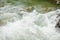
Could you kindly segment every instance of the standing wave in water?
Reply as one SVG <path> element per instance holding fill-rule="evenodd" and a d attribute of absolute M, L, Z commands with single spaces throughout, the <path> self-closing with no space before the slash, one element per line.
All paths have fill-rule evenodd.
<path fill-rule="evenodd" d="M 11 6 L 7 6 L 0 8 L 0 18 L 1 22 L 0 25 L 1 23 L 0 30 L 0 40 L 60 40 L 60 32 L 57 31 L 59 30 L 56 30 L 55 26 L 57 22 L 56 20 L 58 19 L 56 18 L 58 13 L 60 12 L 60 10 L 57 9 L 57 10 L 49 12 L 45 14 L 38 13 L 35 9 L 31 12 L 27 12 L 22 10 L 24 9 L 23 8 L 16 6 L 17 7 Z M 22 11 L 20 11 L 21 9 Z M 58 11 L 59 12 L 57 12 L 57 11 Z"/>

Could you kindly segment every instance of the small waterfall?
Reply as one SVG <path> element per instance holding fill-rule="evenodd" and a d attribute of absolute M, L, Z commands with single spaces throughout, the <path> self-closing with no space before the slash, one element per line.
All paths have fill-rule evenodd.
<path fill-rule="evenodd" d="M 57 32 L 58 30 L 56 30 L 55 25 L 56 25 L 56 22 L 58 22 L 56 21 L 57 13 L 60 12 L 60 10 L 55 10 L 55 11 L 48 12 L 49 13 L 42 14 L 38 12 L 35 9 L 32 12 L 26 12 L 26 11 L 23 11 L 24 10 L 23 7 L 20 6 L 9 6 L 10 5 L 0 8 L 0 24 L 2 25 L 0 26 L 0 40 L 60 40 L 59 36 L 60 37 L 60 33 L 59 32 Z M 21 10 L 23 10 L 21 11 Z M 58 12 L 57 11 L 58 11 Z"/>

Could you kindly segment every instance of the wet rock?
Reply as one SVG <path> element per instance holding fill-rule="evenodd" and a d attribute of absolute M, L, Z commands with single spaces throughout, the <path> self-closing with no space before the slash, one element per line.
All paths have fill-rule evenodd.
<path fill-rule="evenodd" d="M 56 27 L 60 28 L 60 15 L 59 13 L 57 17 L 58 19 L 57 18 L 58 21 L 55 27 Z"/>
<path fill-rule="evenodd" d="M 7 23 L 5 21 L 0 20 L 0 26 L 3 26 Z"/>
<path fill-rule="evenodd" d="M 60 0 L 56 0 L 56 4 L 60 4 Z"/>
<path fill-rule="evenodd" d="M 56 25 L 55 27 L 56 27 L 60 28 L 60 20 L 59 20 Z"/>
<path fill-rule="evenodd" d="M 30 12 L 32 12 L 34 9 L 34 7 L 29 6 L 31 7 L 27 7 L 26 6 L 25 11 Z"/>
<path fill-rule="evenodd" d="M 35 7 L 38 9 L 36 9 L 38 12 L 45 13 L 56 10 L 56 7 L 39 7 L 41 8 Z"/>

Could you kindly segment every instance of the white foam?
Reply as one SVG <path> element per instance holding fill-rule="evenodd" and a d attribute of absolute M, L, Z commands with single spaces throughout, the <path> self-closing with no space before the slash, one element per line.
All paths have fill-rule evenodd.
<path fill-rule="evenodd" d="M 56 31 L 57 31 L 53 25 L 53 24 L 55 25 L 56 22 L 54 21 L 56 18 L 55 17 L 57 16 L 54 15 L 56 13 L 56 11 L 50 12 L 46 14 L 40 14 L 40 13 L 36 12 L 36 10 L 33 11 L 34 11 L 29 13 L 29 12 L 22 12 L 23 13 L 22 19 L 21 20 L 19 19 L 19 20 L 17 20 L 15 22 L 12 23 L 9 23 L 3 26 L 0 26 L 0 40 L 60 40 L 59 36 L 60 37 L 60 34 L 57 32 Z M 53 19 L 53 20 L 55 23 L 51 23 L 51 21 Z M 14 14 L 18 16 L 17 13 Z M 40 24 L 37 24 L 37 23 L 40 23 Z M 53 16 L 51 16 L 52 14 Z M 12 14 L 10 13 L 12 15 Z M 50 14 L 50 13 L 52 13 Z M 6 17 L 4 16 L 4 17 Z M 44 24 L 42 25 L 42 24 Z M 3 15 L 3 14 L 2 14 Z M 7 14 L 6 14 L 7 15 Z M 55 18 L 55 19 L 54 18 Z M 43 26 L 44 25 L 44 26 Z"/>

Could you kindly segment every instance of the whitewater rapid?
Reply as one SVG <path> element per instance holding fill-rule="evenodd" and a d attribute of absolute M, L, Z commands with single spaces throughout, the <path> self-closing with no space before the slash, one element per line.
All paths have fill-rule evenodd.
<path fill-rule="evenodd" d="M 3 22 L 1 26 L 0 27 L 0 40 L 60 40 L 60 32 L 57 31 L 60 31 L 56 29 L 55 26 L 57 22 L 58 21 L 56 17 L 58 16 L 56 15 L 60 13 L 60 10 L 58 9 L 54 11 L 49 12 L 44 14 L 42 14 L 38 12 L 34 9 L 32 12 L 20 11 L 20 10 L 24 9 L 19 6 L 14 7 L 16 6 L 6 6 L 1 8 L 0 9 L 0 20 Z M 5 23 L 5 24 L 4 25 L 4 23 Z"/>

